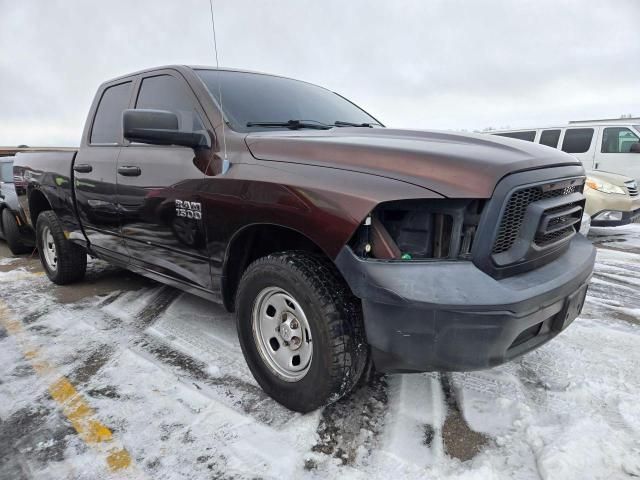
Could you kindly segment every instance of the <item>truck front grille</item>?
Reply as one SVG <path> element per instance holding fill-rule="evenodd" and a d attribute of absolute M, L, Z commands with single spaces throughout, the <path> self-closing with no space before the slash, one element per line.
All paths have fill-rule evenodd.
<path fill-rule="evenodd" d="M 508 201 L 501 219 L 499 230 L 493 245 L 492 254 L 497 254 L 508 251 L 514 244 L 519 234 L 528 206 L 532 203 L 541 200 L 569 195 L 569 194 L 582 191 L 582 185 L 576 185 L 555 189 L 550 189 L 545 185 L 522 188 L 513 193 Z M 564 237 L 572 234 L 575 230 L 573 226 L 567 226 L 567 227 L 549 234 L 541 235 L 536 235 L 535 243 L 541 246 L 545 246 L 555 242 Z M 557 218 L 553 221 L 559 221 Z"/>

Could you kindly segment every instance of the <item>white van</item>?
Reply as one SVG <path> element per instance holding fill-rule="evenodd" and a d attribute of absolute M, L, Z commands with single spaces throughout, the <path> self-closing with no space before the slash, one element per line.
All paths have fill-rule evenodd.
<path fill-rule="evenodd" d="M 572 121 L 566 126 L 556 127 L 510 130 L 501 130 L 491 131 L 487 133 L 529 141 L 560 149 L 575 156 L 582 161 L 587 170 L 602 170 L 640 179 L 640 117 L 629 118 L 594 120 Z"/>

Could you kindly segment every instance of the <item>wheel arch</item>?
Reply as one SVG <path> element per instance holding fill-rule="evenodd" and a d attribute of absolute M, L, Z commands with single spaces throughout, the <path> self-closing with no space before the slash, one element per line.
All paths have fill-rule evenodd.
<path fill-rule="evenodd" d="M 35 189 L 30 192 L 28 199 L 29 216 L 32 226 L 35 230 L 38 217 L 42 212 L 48 210 L 52 210 L 53 208 L 51 203 L 44 193 L 39 189 Z"/>
<path fill-rule="evenodd" d="M 228 311 L 233 311 L 235 296 L 242 275 L 248 266 L 255 260 L 270 254 L 290 250 L 301 250 L 320 254 L 332 260 L 326 252 L 314 241 L 306 235 L 292 228 L 276 224 L 261 223 L 248 225 L 237 231 L 230 240 L 226 250 L 222 269 L 221 292 L 224 305 Z"/>

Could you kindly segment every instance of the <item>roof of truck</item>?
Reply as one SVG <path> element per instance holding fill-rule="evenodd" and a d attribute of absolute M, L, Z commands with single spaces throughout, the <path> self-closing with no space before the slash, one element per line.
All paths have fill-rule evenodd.
<path fill-rule="evenodd" d="M 141 74 L 160 70 L 169 69 L 182 70 L 180 69 L 201 70 L 214 70 L 234 72 L 254 74 L 264 75 L 290 79 L 292 80 L 305 81 L 281 75 L 271 73 L 241 69 L 222 67 L 217 67 L 209 65 L 186 65 L 174 64 L 172 65 L 166 65 L 146 68 L 133 72 L 121 75 L 108 80 L 107 82 L 111 82 L 122 79 Z M 311 83 L 310 81 L 305 83 Z"/>

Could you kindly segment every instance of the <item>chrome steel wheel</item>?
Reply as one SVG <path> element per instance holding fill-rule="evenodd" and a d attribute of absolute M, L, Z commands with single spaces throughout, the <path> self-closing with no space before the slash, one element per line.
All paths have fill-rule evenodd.
<path fill-rule="evenodd" d="M 45 226 L 42 230 L 41 236 L 42 238 L 42 250 L 44 258 L 48 268 L 52 271 L 56 271 L 57 267 L 58 259 L 56 251 L 56 247 L 53 236 L 49 227 Z"/>
<path fill-rule="evenodd" d="M 303 378 L 308 371 L 312 360 L 313 346 L 309 324 L 303 309 L 291 294 L 278 287 L 269 287 L 262 290 L 255 300 L 252 312 L 252 327 L 254 339 L 265 365 L 278 377 L 288 382 L 296 382 Z"/>

